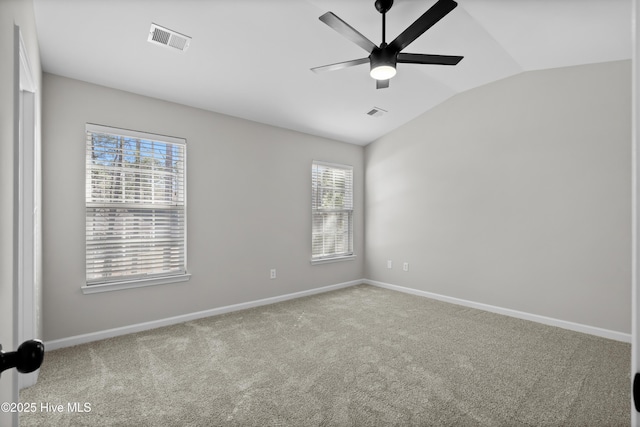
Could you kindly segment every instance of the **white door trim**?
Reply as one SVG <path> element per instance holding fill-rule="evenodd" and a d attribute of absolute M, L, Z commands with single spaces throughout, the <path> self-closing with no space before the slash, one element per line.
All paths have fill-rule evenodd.
<path fill-rule="evenodd" d="M 15 149 L 17 154 L 16 179 L 14 183 L 17 187 L 15 203 L 17 207 L 17 239 L 16 245 L 17 272 L 14 301 L 17 305 L 14 309 L 14 341 L 14 349 L 26 340 L 40 338 L 36 318 L 37 308 L 36 297 L 37 249 L 39 245 L 38 208 L 40 199 L 39 194 L 39 164 L 37 160 L 39 152 L 37 125 L 37 88 L 27 50 L 18 26 L 16 35 L 19 42 L 19 73 L 18 138 Z M 35 384 L 37 380 L 38 370 L 32 373 L 18 375 L 18 390 Z"/>
<path fill-rule="evenodd" d="M 636 373 L 640 371 L 640 335 L 639 312 L 640 308 L 639 281 L 639 273 L 640 261 L 639 257 L 640 239 L 638 228 L 640 221 L 639 215 L 640 179 L 640 160 L 639 156 L 640 136 L 638 126 L 638 115 L 640 111 L 640 44 L 638 38 L 640 19 L 640 9 L 639 0 L 633 0 L 632 7 L 632 86 L 632 202 L 632 276 L 631 282 L 632 294 L 632 323 L 631 328 L 632 332 L 631 361 L 631 388 Z M 632 391 L 631 396 L 631 426 L 640 427 L 640 415 L 634 405 Z"/>

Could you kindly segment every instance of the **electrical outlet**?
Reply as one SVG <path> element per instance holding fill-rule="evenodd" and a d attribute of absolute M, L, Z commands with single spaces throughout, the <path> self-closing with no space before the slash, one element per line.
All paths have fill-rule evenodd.
<path fill-rule="evenodd" d="M 387 268 L 390 269 L 392 268 L 392 264 L 393 264 L 392 260 L 387 260 Z"/>
<path fill-rule="evenodd" d="M 271 269 L 270 272 L 270 279 L 276 279 L 277 275 L 276 273 L 276 269 Z"/>
<path fill-rule="evenodd" d="M 408 270 L 409 272 L 409 264 L 408 262 L 404 262 L 403 265 L 403 271 L 407 272 Z"/>

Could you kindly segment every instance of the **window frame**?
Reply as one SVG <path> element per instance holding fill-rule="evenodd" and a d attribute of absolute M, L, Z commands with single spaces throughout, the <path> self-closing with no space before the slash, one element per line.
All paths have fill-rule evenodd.
<path fill-rule="evenodd" d="M 187 271 L 187 171 L 187 139 L 181 138 L 101 125 L 86 122 L 85 131 L 85 228 L 88 221 L 87 211 L 92 208 L 90 199 L 87 194 L 90 183 L 90 167 L 86 158 L 90 155 L 89 151 L 88 140 L 93 134 L 105 134 L 134 139 L 179 145 L 183 146 L 183 165 L 182 169 L 183 193 L 182 211 L 184 216 L 183 234 L 184 254 L 181 270 L 177 272 L 157 273 L 134 277 L 92 282 L 87 279 L 87 264 L 85 263 L 85 285 L 81 287 L 83 294 L 88 294 L 172 283 L 188 281 L 191 275 Z M 85 262 L 88 248 L 88 239 L 87 232 L 85 229 Z M 142 207 L 134 209 L 145 209 Z"/>
<path fill-rule="evenodd" d="M 323 161 L 313 160 L 311 167 L 311 257 L 310 262 L 312 265 L 354 260 L 356 258 L 354 244 L 354 234 L 355 229 L 354 224 L 354 181 L 353 166 L 344 164 L 332 163 Z M 315 216 L 319 213 L 327 213 L 330 212 L 344 212 L 348 213 L 348 250 L 343 252 L 326 255 L 314 255 L 314 232 Z M 350 175 L 350 187 L 348 192 L 350 196 L 349 204 L 351 208 L 335 209 L 321 209 L 315 208 L 316 203 L 313 198 L 317 196 L 317 185 L 314 177 L 317 166 L 333 169 L 347 170 Z"/>

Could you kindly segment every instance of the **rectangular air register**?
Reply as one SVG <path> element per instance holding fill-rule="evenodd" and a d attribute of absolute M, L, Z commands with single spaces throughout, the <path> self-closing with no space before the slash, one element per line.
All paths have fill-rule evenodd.
<path fill-rule="evenodd" d="M 379 117 L 387 113 L 387 111 L 378 107 L 374 107 L 368 112 L 367 113 L 368 115 L 374 117 Z"/>
<path fill-rule="evenodd" d="M 191 37 L 181 34 L 164 27 L 162 27 L 152 22 L 148 38 L 148 41 L 161 46 L 173 48 L 184 52 L 189 46 L 191 39 Z"/>

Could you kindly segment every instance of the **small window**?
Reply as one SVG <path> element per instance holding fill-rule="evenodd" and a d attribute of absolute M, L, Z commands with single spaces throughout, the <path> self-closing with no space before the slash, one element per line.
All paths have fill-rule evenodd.
<path fill-rule="evenodd" d="M 125 287 L 144 286 L 166 281 L 186 274 L 186 141 L 182 139 L 102 126 L 86 124 L 86 289 L 97 285 L 129 283 L 134 285 Z"/>
<path fill-rule="evenodd" d="M 312 165 L 312 262 L 318 262 L 345 259 L 353 256 L 353 170 L 351 166 L 333 164 L 314 161 Z"/>

